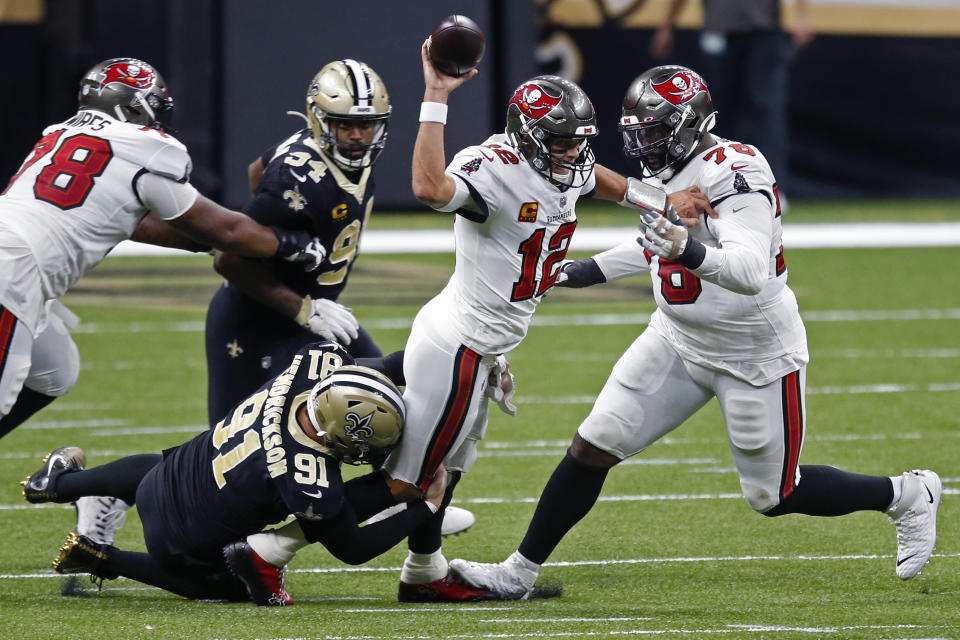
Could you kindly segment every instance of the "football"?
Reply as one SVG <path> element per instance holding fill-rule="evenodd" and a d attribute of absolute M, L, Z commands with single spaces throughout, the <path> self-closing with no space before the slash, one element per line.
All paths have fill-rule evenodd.
<path fill-rule="evenodd" d="M 456 77 L 462 76 L 478 66 L 484 54 L 485 48 L 485 37 L 479 26 L 471 19 L 462 15 L 449 15 L 436 26 L 431 35 L 429 49 L 430 58 L 437 70 L 444 74 Z"/>

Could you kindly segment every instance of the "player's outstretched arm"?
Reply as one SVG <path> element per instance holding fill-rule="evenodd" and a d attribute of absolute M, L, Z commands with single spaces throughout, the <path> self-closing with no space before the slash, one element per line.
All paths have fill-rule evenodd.
<path fill-rule="evenodd" d="M 415 196 L 423 203 L 436 209 L 450 202 L 456 192 L 456 186 L 453 178 L 445 173 L 446 163 L 443 137 L 447 111 L 447 100 L 452 91 L 477 74 L 476 68 L 460 77 L 447 76 L 436 69 L 429 57 L 427 40 L 423 42 L 421 51 L 425 88 L 420 117 L 420 125 L 414 149 L 412 164 L 412 188 Z"/>
<path fill-rule="evenodd" d="M 166 221 L 153 212 L 148 212 L 141 220 L 131 236 L 131 240 L 138 242 L 171 248 L 181 249 L 194 252 L 208 252 L 212 247 L 195 242 L 182 234 Z"/>
<path fill-rule="evenodd" d="M 638 197 L 644 190 L 652 192 L 661 190 L 636 178 L 627 178 L 612 170 L 598 164 L 595 167 L 596 187 L 595 198 L 616 202 L 622 206 L 642 211 L 650 210 L 650 201 Z M 685 226 L 692 227 L 700 225 L 700 216 L 718 217 L 706 196 L 696 186 L 692 186 L 666 195 L 667 204 L 672 205 Z M 659 206 L 658 211 L 663 212 L 666 206 Z M 634 185 L 631 191 L 630 184 Z"/>

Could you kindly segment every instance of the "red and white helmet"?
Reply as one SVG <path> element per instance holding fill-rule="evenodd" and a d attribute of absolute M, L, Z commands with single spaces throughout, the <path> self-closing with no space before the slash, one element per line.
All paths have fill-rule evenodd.
<path fill-rule="evenodd" d="M 619 126 L 624 142 L 623 152 L 629 158 L 640 159 L 645 177 L 659 175 L 667 181 L 693 153 L 705 135 L 715 124 L 716 114 L 707 85 L 699 74 L 683 66 L 667 65 L 652 68 L 636 78 L 628 88 L 622 104 L 622 114 Z"/>
<path fill-rule="evenodd" d="M 598 134 L 594 108 L 586 94 L 576 83 L 558 76 L 542 75 L 533 78 L 522 84 L 516 89 L 509 103 L 507 112 L 506 133 L 512 143 L 524 156 L 531 166 L 549 181 L 563 189 L 584 186 L 594 169 L 595 159 L 589 140 Z M 551 144 L 557 138 L 578 141 L 580 154 L 572 163 L 558 161 L 550 152 Z"/>
<path fill-rule="evenodd" d="M 80 108 L 98 110 L 119 120 L 156 128 L 167 126 L 174 104 L 164 80 L 154 67 L 144 61 L 133 58 L 112 58 L 93 66 L 81 80 L 78 100 Z"/>

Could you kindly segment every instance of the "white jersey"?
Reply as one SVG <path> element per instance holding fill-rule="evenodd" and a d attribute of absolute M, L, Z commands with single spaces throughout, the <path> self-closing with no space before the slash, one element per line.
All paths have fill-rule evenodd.
<path fill-rule="evenodd" d="M 46 127 L 42 137 L 0 197 L 0 304 L 7 307 L 35 333 L 42 329 L 43 302 L 60 296 L 122 240 L 128 239 L 147 210 L 136 192 L 136 183 L 141 174 L 149 172 L 180 182 L 189 180 L 191 162 L 185 146 L 174 138 L 158 130 L 117 120 L 97 111 L 82 110 L 67 121 Z"/>
<path fill-rule="evenodd" d="M 694 156 L 667 184 L 669 193 L 695 185 L 707 196 L 719 217 L 705 219 L 702 224 L 689 230 L 691 236 L 707 247 L 704 262 L 693 271 L 644 251 L 633 241 L 595 258 L 608 279 L 628 275 L 625 263 L 644 263 L 632 273 L 650 270 L 657 307 L 650 325 L 661 332 L 683 358 L 708 368 L 721 370 L 754 385 L 764 385 L 797 369 L 808 362 L 806 336 L 794 294 L 787 285 L 787 271 L 783 255 L 781 214 L 774 177 L 763 155 L 750 146 L 718 138 L 717 145 Z"/>
<path fill-rule="evenodd" d="M 456 180 L 465 182 L 480 213 L 464 209 L 458 210 L 454 226 L 456 246 L 456 264 L 453 276 L 440 296 L 446 297 L 453 324 L 466 346 L 482 354 L 502 354 L 516 347 L 526 334 L 534 311 L 545 293 L 555 283 L 559 264 L 564 258 L 577 223 L 575 204 L 580 195 L 592 193 L 596 185 L 593 174 L 583 187 L 560 190 L 530 166 L 503 134 L 495 134 L 479 146 L 471 146 L 456 154 L 445 172 Z"/>

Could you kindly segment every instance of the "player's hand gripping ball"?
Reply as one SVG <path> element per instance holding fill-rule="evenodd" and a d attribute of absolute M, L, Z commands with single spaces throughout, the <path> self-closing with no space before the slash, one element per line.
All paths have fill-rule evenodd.
<path fill-rule="evenodd" d="M 457 77 L 462 76 L 478 66 L 484 54 L 485 48 L 485 37 L 479 26 L 468 17 L 461 15 L 450 15 L 439 23 L 432 32 L 429 53 L 431 60 L 438 71 L 446 75 Z"/>

